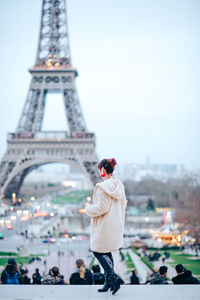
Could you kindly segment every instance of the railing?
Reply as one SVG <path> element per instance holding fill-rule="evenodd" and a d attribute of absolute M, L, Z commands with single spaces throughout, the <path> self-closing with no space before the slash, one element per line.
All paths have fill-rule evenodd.
<path fill-rule="evenodd" d="M 9 141 L 13 139 L 35 139 L 39 140 L 54 139 L 58 139 L 60 140 L 72 138 L 84 138 L 89 139 L 94 138 L 94 133 L 86 132 L 74 132 L 70 133 L 66 131 L 40 131 L 42 132 L 37 132 L 33 133 L 29 132 L 9 133 L 8 132 L 7 139 Z"/>

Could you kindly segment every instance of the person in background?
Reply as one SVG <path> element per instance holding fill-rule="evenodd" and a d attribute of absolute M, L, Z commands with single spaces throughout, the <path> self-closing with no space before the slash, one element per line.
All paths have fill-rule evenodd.
<path fill-rule="evenodd" d="M 170 254 L 168 251 L 164 251 L 164 256 L 165 254 L 167 260 L 168 258 L 169 260 Z"/>
<path fill-rule="evenodd" d="M 92 266 L 93 276 L 93 280 L 94 284 L 104 284 L 105 279 L 104 274 L 100 272 L 100 266 L 98 265 L 94 265 Z"/>
<path fill-rule="evenodd" d="M 182 264 L 179 264 L 175 267 L 177 274 L 178 275 L 172 278 L 172 282 L 175 284 L 200 284 L 200 281 L 191 274 L 193 273 L 189 270 L 186 270 L 183 266 Z"/>
<path fill-rule="evenodd" d="M 165 264 L 166 256 L 167 255 L 163 254 L 162 259 L 162 263 Z"/>
<path fill-rule="evenodd" d="M 166 279 L 167 272 L 168 268 L 167 266 L 161 266 L 159 269 L 159 273 L 157 274 L 155 273 L 150 280 L 150 284 L 168 284 L 167 280 Z"/>
<path fill-rule="evenodd" d="M 42 278 L 41 283 L 47 285 L 63 285 L 64 283 L 64 277 L 60 274 L 59 269 L 58 267 L 54 266 L 53 268 L 49 270 L 49 273 Z"/>
<path fill-rule="evenodd" d="M 31 284 L 31 280 L 28 276 L 28 270 L 26 269 L 21 269 L 21 273 L 23 280 L 23 284 Z"/>
<path fill-rule="evenodd" d="M 1 279 L 2 284 L 12 284 L 10 285 L 17 284 L 23 284 L 23 280 L 17 264 L 14 258 L 10 257 L 8 260 L 6 265 L 3 271 L 2 270 Z"/>
<path fill-rule="evenodd" d="M 41 284 L 41 281 L 42 277 L 39 272 L 39 270 L 40 269 L 36 268 L 35 272 L 32 276 L 33 282 L 33 284 Z"/>
<path fill-rule="evenodd" d="M 151 272 L 151 277 L 158 275 L 159 275 L 159 271 L 157 267 L 154 267 L 152 274 Z"/>
<path fill-rule="evenodd" d="M 148 270 L 147 273 L 146 280 L 145 284 L 148 285 L 150 284 L 150 280 L 152 276 L 153 272 L 150 270 Z"/>
<path fill-rule="evenodd" d="M 72 274 L 71 273 L 70 280 L 70 284 L 73 285 L 92 285 L 93 283 L 93 277 L 91 271 L 87 269 L 83 260 L 81 259 L 77 259 L 79 260 L 76 260 L 77 271 Z"/>
<path fill-rule="evenodd" d="M 145 258 L 147 256 L 147 252 L 145 247 L 142 248 L 142 253 Z"/>
<path fill-rule="evenodd" d="M 137 277 L 138 272 L 135 268 L 132 272 L 132 274 L 130 278 L 130 284 L 136 284 L 134 285 L 140 284 L 138 276 Z"/>

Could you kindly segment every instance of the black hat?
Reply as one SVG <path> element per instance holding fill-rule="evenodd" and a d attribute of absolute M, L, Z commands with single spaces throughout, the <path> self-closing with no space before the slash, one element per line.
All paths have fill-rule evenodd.
<path fill-rule="evenodd" d="M 184 272 L 184 268 L 182 264 L 177 264 L 175 268 L 178 274 L 179 273 L 180 273 Z"/>
<path fill-rule="evenodd" d="M 162 266 L 159 268 L 159 272 L 161 276 L 162 275 L 167 272 L 168 268 L 167 266 Z"/>
<path fill-rule="evenodd" d="M 11 258 L 8 259 L 7 264 L 8 265 L 16 265 L 16 263 L 15 259 L 11 257 Z"/>

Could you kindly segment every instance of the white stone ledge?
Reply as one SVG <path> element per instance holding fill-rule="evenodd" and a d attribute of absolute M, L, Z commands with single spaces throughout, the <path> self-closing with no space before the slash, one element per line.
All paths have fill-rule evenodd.
<path fill-rule="evenodd" d="M 116 295 L 113 296 L 111 292 L 103 293 L 98 293 L 97 290 L 100 286 L 88 286 L 52 285 L 0 285 L 0 300 L 35 300 L 46 299 L 50 300 L 52 299 L 57 300 L 55 299 L 61 300 L 65 299 L 74 300 L 104 300 L 113 299 L 114 296 L 119 300 L 175 300 L 179 299 L 184 300 L 200 300 L 200 285 L 140 285 L 136 286 L 132 285 L 123 285 Z"/>

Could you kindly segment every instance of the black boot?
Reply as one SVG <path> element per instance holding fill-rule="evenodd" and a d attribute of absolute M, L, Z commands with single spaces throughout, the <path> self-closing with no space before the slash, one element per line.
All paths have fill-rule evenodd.
<path fill-rule="evenodd" d="M 121 285 L 125 284 L 124 283 L 124 280 L 117 274 L 116 273 L 118 283 Z M 113 291 L 114 289 L 113 284 L 112 287 L 111 286 L 110 291 Z"/>
<path fill-rule="evenodd" d="M 120 275 L 117 274 L 117 279 L 120 285 L 123 285 L 125 283 L 123 279 L 122 279 Z"/>
<path fill-rule="evenodd" d="M 120 283 L 119 278 L 115 275 L 112 281 L 113 288 L 112 292 L 113 296 L 120 288 Z"/>
<path fill-rule="evenodd" d="M 98 288 L 98 292 L 106 292 L 110 289 L 113 288 L 113 285 L 111 281 L 105 280 L 105 282 L 103 288 L 99 289 Z"/>

